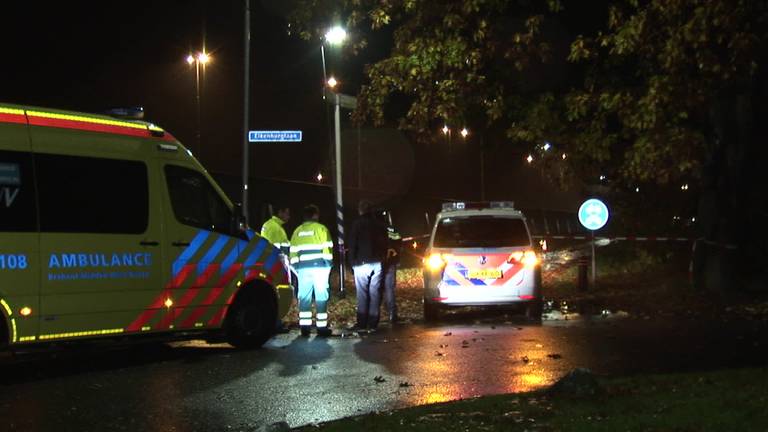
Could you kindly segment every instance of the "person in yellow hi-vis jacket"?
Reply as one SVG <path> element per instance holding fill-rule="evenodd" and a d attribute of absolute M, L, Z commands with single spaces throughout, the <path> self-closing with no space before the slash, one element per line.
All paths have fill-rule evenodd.
<path fill-rule="evenodd" d="M 274 215 L 262 225 L 261 232 L 261 236 L 272 243 L 276 247 L 284 254 L 288 257 L 289 251 L 290 243 L 283 225 L 290 219 L 290 208 L 286 206 L 278 206 Z"/>
<path fill-rule="evenodd" d="M 290 208 L 285 205 L 279 205 L 275 207 L 276 213 L 262 225 L 261 232 L 261 236 L 270 242 L 281 251 L 281 256 L 289 270 L 290 281 L 289 282 L 294 288 L 294 293 L 296 292 L 297 282 L 292 270 L 288 264 L 290 243 L 283 225 L 290 220 Z M 289 330 L 282 321 L 282 317 L 277 317 L 276 328 L 276 333 L 287 333 Z"/>
<path fill-rule="evenodd" d="M 303 209 L 304 222 L 294 231 L 290 241 L 290 261 L 298 274 L 298 286 L 299 322 L 302 336 L 309 336 L 313 320 L 312 307 L 312 298 L 314 293 L 316 311 L 315 320 L 318 336 L 326 337 L 331 335 L 331 331 L 328 325 L 328 318 L 327 305 L 329 297 L 329 277 L 333 262 L 333 242 L 327 228 L 318 222 L 319 218 L 319 208 L 314 205 L 308 205 Z"/>

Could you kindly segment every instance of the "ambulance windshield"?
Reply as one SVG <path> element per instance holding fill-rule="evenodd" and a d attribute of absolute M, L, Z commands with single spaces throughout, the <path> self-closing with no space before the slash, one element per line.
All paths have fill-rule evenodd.
<path fill-rule="evenodd" d="M 441 219 L 436 230 L 433 246 L 439 248 L 488 248 L 511 247 L 530 246 L 530 239 L 524 221 L 518 218 L 512 218 L 488 216 L 470 216 L 466 217 L 451 217 Z"/>

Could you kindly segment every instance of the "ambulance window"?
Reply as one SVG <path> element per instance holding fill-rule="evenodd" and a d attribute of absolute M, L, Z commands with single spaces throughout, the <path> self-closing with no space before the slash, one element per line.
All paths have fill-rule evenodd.
<path fill-rule="evenodd" d="M 172 208 L 177 220 L 186 225 L 231 235 L 232 212 L 221 197 L 206 178 L 198 172 L 190 169 L 174 165 L 166 165 L 165 171 Z"/>
<path fill-rule="evenodd" d="M 434 241 L 434 247 L 507 247 L 530 246 L 531 242 L 524 221 L 518 218 L 511 218 L 488 216 L 468 216 L 470 217 L 446 218 L 441 219 L 437 228 Z"/>
<path fill-rule="evenodd" d="M 38 182 L 41 232 L 97 233 L 140 234 L 145 232 L 148 225 L 148 187 L 147 168 L 143 162 L 111 159 L 44 154 L 35 154 L 36 175 Z"/>
<path fill-rule="evenodd" d="M 32 158 L 31 154 L 23 152 L 0 151 L 0 232 L 31 232 L 37 230 L 37 214 L 35 206 L 35 187 L 33 179 Z"/>

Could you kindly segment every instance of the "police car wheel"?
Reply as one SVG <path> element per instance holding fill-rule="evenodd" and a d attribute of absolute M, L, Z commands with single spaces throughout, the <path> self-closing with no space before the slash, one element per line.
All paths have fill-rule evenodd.
<path fill-rule="evenodd" d="M 540 321 L 542 318 L 543 307 L 543 303 L 541 299 L 537 299 L 530 302 L 526 305 L 525 312 L 526 318 L 533 320 Z"/>
<path fill-rule="evenodd" d="M 437 321 L 440 317 L 440 313 L 439 306 L 435 304 L 424 301 L 423 308 L 424 314 L 424 318 L 425 322 L 432 322 Z"/>
<path fill-rule="evenodd" d="M 227 318 L 227 341 L 236 348 L 259 348 L 274 335 L 277 316 L 277 305 L 273 295 L 265 290 L 253 290 L 254 292 L 247 295 L 239 296 L 229 311 Z"/>

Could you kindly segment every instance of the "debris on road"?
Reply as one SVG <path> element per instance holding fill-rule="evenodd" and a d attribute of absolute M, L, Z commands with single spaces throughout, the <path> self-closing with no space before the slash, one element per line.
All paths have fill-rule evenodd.
<path fill-rule="evenodd" d="M 553 354 L 548 354 L 547 357 L 553 359 L 561 359 L 562 357 L 562 355 L 555 353 L 551 353 Z"/>
<path fill-rule="evenodd" d="M 550 396 L 561 397 L 582 398 L 595 396 L 602 392 L 602 390 L 594 374 L 588 369 L 582 368 L 578 368 L 573 370 L 559 380 L 546 391 Z"/>
<path fill-rule="evenodd" d="M 383 376 L 377 375 L 379 376 L 376 376 L 372 379 L 377 383 L 382 383 L 387 381 Z"/>

